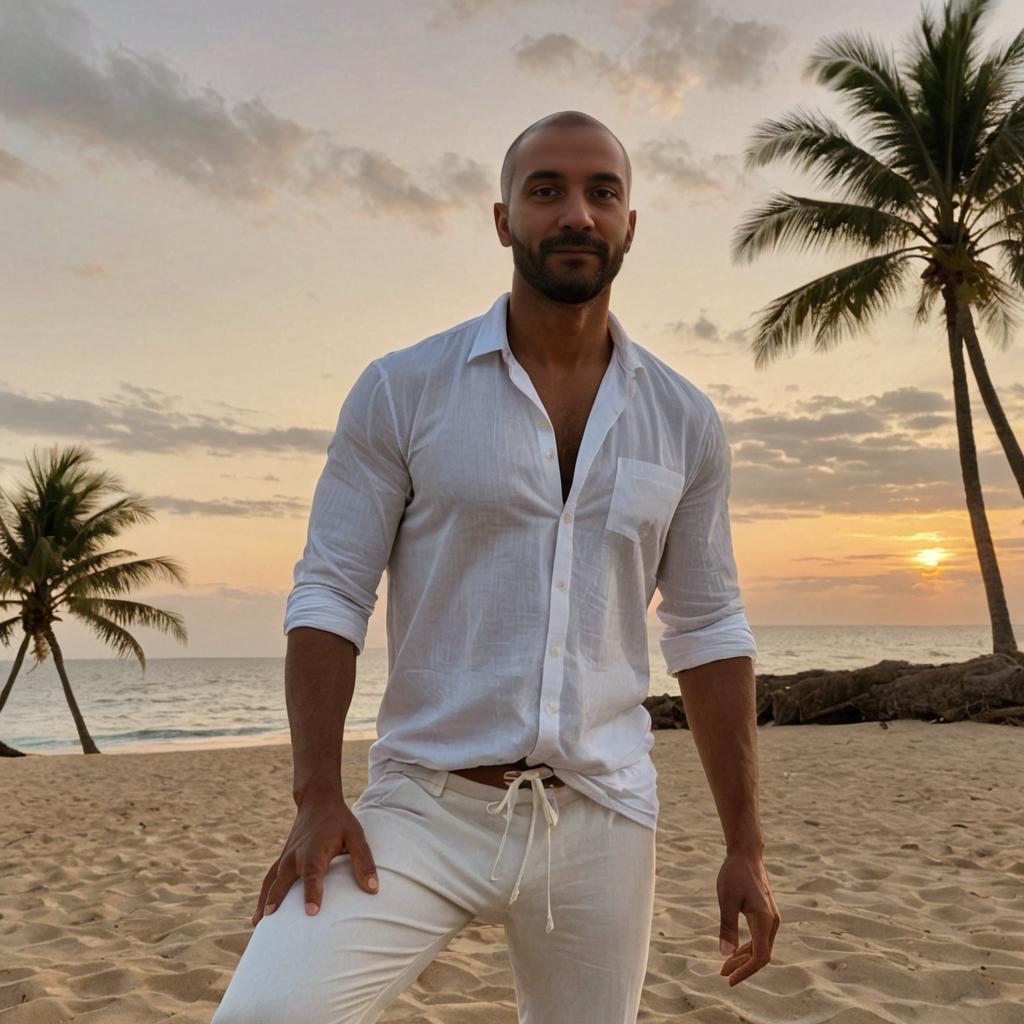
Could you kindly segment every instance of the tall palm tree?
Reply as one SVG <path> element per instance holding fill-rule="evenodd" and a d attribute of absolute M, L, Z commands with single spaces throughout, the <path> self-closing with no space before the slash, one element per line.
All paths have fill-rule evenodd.
<path fill-rule="evenodd" d="M 797 345 L 805 331 L 815 327 L 814 349 L 824 352 L 867 322 L 895 298 L 915 258 L 925 263 L 914 325 L 925 324 L 939 296 L 950 358 L 961 467 L 967 506 L 991 619 L 994 652 L 1017 651 L 981 489 L 963 351 L 966 344 L 981 395 L 1024 496 L 1024 459 L 984 364 L 971 313 L 976 306 L 1001 349 L 1009 344 L 1016 322 L 1010 312 L 1024 286 L 1024 99 L 1015 79 L 1024 64 L 1024 32 L 980 61 L 978 54 L 979 27 L 991 0 L 950 0 L 944 5 L 941 28 L 924 12 L 902 67 L 881 45 L 852 32 L 821 43 L 803 72 L 840 93 L 868 134 L 864 146 L 855 143 L 834 120 L 820 114 L 800 112 L 759 124 L 745 156 L 748 170 L 785 156 L 841 193 L 837 202 L 779 192 L 746 218 L 734 235 L 732 257 L 748 260 L 778 244 L 852 244 L 868 255 L 774 299 L 758 321 L 752 347 L 757 368 Z M 1002 257 L 1005 282 L 981 255 L 991 248 Z M 995 240 L 978 244 L 991 231 Z"/>
<path fill-rule="evenodd" d="M 128 494 L 103 507 L 97 506 L 107 492 L 126 492 L 113 474 L 83 468 L 93 457 L 84 447 L 72 446 L 61 451 L 54 447 L 44 465 L 35 454 L 27 461 L 31 482 L 11 498 L 0 488 L 0 645 L 8 646 L 19 624 L 24 633 L 0 700 L 2 712 L 31 642 L 33 660 L 41 664 L 51 652 L 85 754 L 99 753 L 75 699 L 52 623 L 62 621 L 61 610 L 81 620 L 121 657 L 136 657 L 145 671 L 145 656 L 141 646 L 125 627 L 136 625 L 157 628 L 186 644 L 188 636 L 179 615 L 118 597 L 160 573 L 184 584 L 186 575 L 176 561 L 161 556 L 113 564 L 115 559 L 134 556 L 136 552 L 120 549 L 100 551 L 101 544 L 127 527 L 154 517 L 151 507 L 136 495 Z M 18 609 L 14 617 L 2 618 L 9 609 Z M 19 753 L 6 746 L 0 753 Z"/>

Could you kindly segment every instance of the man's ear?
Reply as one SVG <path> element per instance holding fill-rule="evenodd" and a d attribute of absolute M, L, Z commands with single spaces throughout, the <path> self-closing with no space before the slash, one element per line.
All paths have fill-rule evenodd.
<path fill-rule="evenodd" d="M 624 249 L 625 253 L 629 251 L 633 243 L 635 237 L 636 217 L 636 210 L 630 210 L 628 219 L 629 229 L 627 233 L 627 241 Z"/>
<path fill-rule="evenodd" d="M 493 206 L 493 211 L 496 230 L 500 241 L 503 246 L 507 247 L 512 244 L 508 231 L 508 213 L 507 208 L 503 202 L 495 202 Z"/>

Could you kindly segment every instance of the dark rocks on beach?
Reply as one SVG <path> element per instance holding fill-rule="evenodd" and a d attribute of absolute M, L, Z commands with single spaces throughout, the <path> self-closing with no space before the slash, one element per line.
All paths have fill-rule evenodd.
<path fill-rule="evenodd" d="M 1003 724 L 1024 725 L 1024 652 L 980 656 L 967 661 L 934 665 L 887 659 L 870 666 L 846 670 L 806 670 L 791 674 L 760 674 L 756 678 L 758 724 L 841 724 L 898 719 L 921 719 L 937 722 L 968 720 Z M 687 727 L 681 695 L 664 694 L 644 700 L 654 729 Z"/>

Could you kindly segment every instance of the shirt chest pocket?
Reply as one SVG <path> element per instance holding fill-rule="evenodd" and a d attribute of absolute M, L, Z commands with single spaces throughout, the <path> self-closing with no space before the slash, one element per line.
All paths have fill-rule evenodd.
<path fill-rule="evenodd" d="M 681 497 L 685 480 L 683 475 L 659 464 L 621 456 L 617 460 L 616 475 L 606 525 L 607 529 L 639 543 L 652 536 L 664 537 Z"/>

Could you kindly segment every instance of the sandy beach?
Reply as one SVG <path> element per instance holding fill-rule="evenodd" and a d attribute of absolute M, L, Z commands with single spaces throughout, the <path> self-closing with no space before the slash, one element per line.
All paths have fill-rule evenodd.
<path fill-rule="evenodd" d="M 723 850 L 719 825 L 691 736 L 687 731 L 658 731 L 654 753 L 661 801 L 655 916 L 640 1022 L 856 1024 L 1019 1024 L 1024 1018 L 1024 804 L 1020 792 L 1024 730 L 968 722 L 946 725 L 901 721 L 880 725 L 765 727 L 760 731 L 762 814 L 767 839 L 766 860 L 783 921 L 770 965 L 734 989 L 718 974 L 716 876 Z M 290 747 L 278 745 L 91 756 L 65 755 L 0 760 L 0 1023 L 207 1024 L 249 939 L 260 881 L 282 845 L 292 820 Z M 381 1021 L 510 1024 L 517 1021 L 512 978 L 500 926 L 469 926 L 383 1015 Z M 365 785 L 368 739 L 345 742 L 343 778 L 350 803 Z"/>

